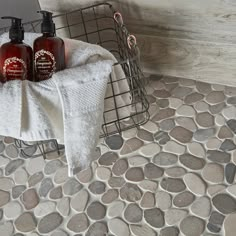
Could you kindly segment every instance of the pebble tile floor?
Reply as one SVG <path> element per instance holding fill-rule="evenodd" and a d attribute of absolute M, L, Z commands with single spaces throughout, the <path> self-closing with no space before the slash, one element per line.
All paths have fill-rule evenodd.
<path fill-rule="evenodd" d="M 147 87 L 151 118 L 149 122 L 142 126 L 139 130 L 133 129 L 123 132 L 122 137 L 118 135 L 100 140 L 96 154 L 99 158 L 93 162 L 90 168 L 79 173 L 73 178 L 67 178 L 67 164 L 64 156 L 49 155 L 45 161 L 42 156 L 32 159 L 22 158 L 15 146 L 12 139 L 2 137 L 0 143 L 0 236 L 42 235 L 63 236 L 73 235 L 98 236 L 110 235 L 125 236 L 175 236 L 179 235 L 194 236 L 226 235 L 231 236 L 236 236 L 236 148 L 236 88 L 227 87 L 168 77 L 162 78 L 150 76 L 150 83 Z M 34 152 L 31 148 L 25 152 Z"/>

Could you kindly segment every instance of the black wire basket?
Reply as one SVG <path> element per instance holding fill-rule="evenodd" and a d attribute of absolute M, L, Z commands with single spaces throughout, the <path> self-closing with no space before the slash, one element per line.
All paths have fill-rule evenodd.
<path fill-rule="evenodd" d="M 147 122 L 149 118 L 148 110 L 149 106 L 146 96 L 145 87 L 147 81 L 142 72 L 140 66 L 139 49 L 136 43 L 136 38 L 129 33 L 123 21 L 122 16 L 119 12 L 115 11 L 112 5 L 108 3 L 102 3 L 90 6 L 69 12 L 54 16 L 54 21 L 56 25 L 56 31 L 58 36 L 79 40 L 94 44 L 98 44 L 111 52 L 116 58 L 118 62 L 112 66 L 121 66 L 125 74 L 125 78 L 118 78 L 114 79 L 111 74 L 108 84 L 112 87 L 112 96 L 106 96 L 105 99 L 113 99 L 113 107 L 104 110 L 103 121 L 100 137 L 106 137 L 117 133 L 121 134 L 122 131 L 139 126 Z M 21 153 L 25 158 L 43 155 L 46 159 L 46 155 L 55 152 L 59 154 L 64 150 L 63 146 L 57 144 L 56 140 L 45 141 L 34 143 L 29 143 L 18 140 L 14 140 L 16 145 L 21 151 Z M 41 19 L 25 23 L 23 23 L 26 32 L 40 32 Z M 118 106 L 115 97 L 129 93 L 132 99 L 129 104 Z M 116 84 L 125 79 L 129 87 L 129 91 L 122 91 L 118 93 L 114 88 Z M 119 110 L 126 107 L 131 108 L 129 116 L 124 117 L 120 117 Z M 116 115 L 112 121 L 107 119 L 106 115 L 111 112 Z M 0 33 L 6 32 L 10 29 L 8 27 L 0 29 Z"/>

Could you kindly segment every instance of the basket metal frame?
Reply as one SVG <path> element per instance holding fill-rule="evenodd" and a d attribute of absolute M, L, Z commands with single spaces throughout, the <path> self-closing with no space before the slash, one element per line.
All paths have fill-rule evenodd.
<path fill-rule="evenodd" d="M 110 110 L 104 110 L 101 138 L 109 136 L 117 133 L 121 134 L 122 131 L 145 124 L 149 119 L 149 112 L 148 114 L 149 104 L 146 95 L 145 87 L 147 80 L 143 74 L 140 65 L 140 55 L 135 36 L 130 34 L 123 21 L 121 13 L 117 12 L 110 3 L 100 3 L 93 5 L 53 16 L 56 26 L 56 31 L 61 37 L 60 32 L 66 33 L 65 37 L 81 40 L 90 43 L 95 43 L 107 49 L 116 57 L 117 61 L 113 66 L 121 66 L 124 72 L 126 77 L 114 80 L 110 74 L 109 85 L 110 83 L 113 95 L 109 97 L 105 97 L 105 100 L 113 98 L 114 104 L 114 108 Z M 59 154 L 64 149 L 54 140 L 37 142 L 34 144 L 30 144 L 16 139 L 15 144 L 21 151 L 21 154 L 28 158 L 23 148 L 36 145 L 42 155 L 46 158 L 46 154 L 55 151 Z M 41 19 L 23 23 L 25 29 L 29 32 L 39 32 L 40 28 Z M 116 97 L 126 93 L 130 93 L 132 99 L 131 103 L 121 107 L 117 106 Z M 124 91 L 118 94 L 115 94 L 114 84 L 119 82 L 121 80 L 127 80 L 129 87 L 129 91 Z M 132 106 L 132 112 L 129 116 L 120 118 L 118 111 L 126 106 Z M 116 120 L 110 121 L 106 121 L 106 113 L 110 112 L 115 112 L 116 116 Z M 54 143 L 55 150 L 46 150 L 45 145 L 49 142 Z M 0 33 L 8 31 L 9 27 L 0 28 Z"/>

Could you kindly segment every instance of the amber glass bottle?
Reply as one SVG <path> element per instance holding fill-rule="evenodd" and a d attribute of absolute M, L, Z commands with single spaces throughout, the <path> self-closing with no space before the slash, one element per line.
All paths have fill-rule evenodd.
<path fill-rule="evenodd" d="M 35 80 L 40 81 L 48 79 L 52 76 L 54 72 L 62 70 L 65 68 L 65 52 L 64 41 L 60 38 L 55 36 L 55 25 L 52 19 L 52 13 L 47 11 L 38 11 L 43 14 L 43 20 L 41 26 L 42 36 L 35 39 L 34 44 L 34 56 L 35 76 Z"/>
<path fill-rule="evenodd" d="M 2 19 L 12 19 L 12 24 L 9 33 L 10 42 L 3 44 L 0 49 L 0 70 L 1 74 L 0 79 L 1 82 L 5 82 L 11 80 L 33 80 L 33 52 L 30 46 L 24 43 L 23 44 L 24 34 L 24 30 L 21 21 L 21 19 L 13 17 L 2 17 Z"/>

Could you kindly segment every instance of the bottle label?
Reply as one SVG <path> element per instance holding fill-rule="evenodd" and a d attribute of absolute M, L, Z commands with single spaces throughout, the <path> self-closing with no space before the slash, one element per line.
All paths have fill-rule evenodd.
<path fill-rule="evenodd" d="M 27 67 L 25 61 L 19 58 L 15 57 L 10 57 L 12 58 L 9 58 L 4 61 L 3 70 L 3 75 L 6 80 L 25 80 L 27 75 Z"/>
<path fill-rule="evenodd" d="M 56 70 L 56 63 L 54 55 L 50 52 L 43 49 L 38 51 L 35 54 L 35 58 L 34 63 L 35 61 L 35 67 L 36 75 L 40 80 L 44 80 L 50 78 Z"/>

